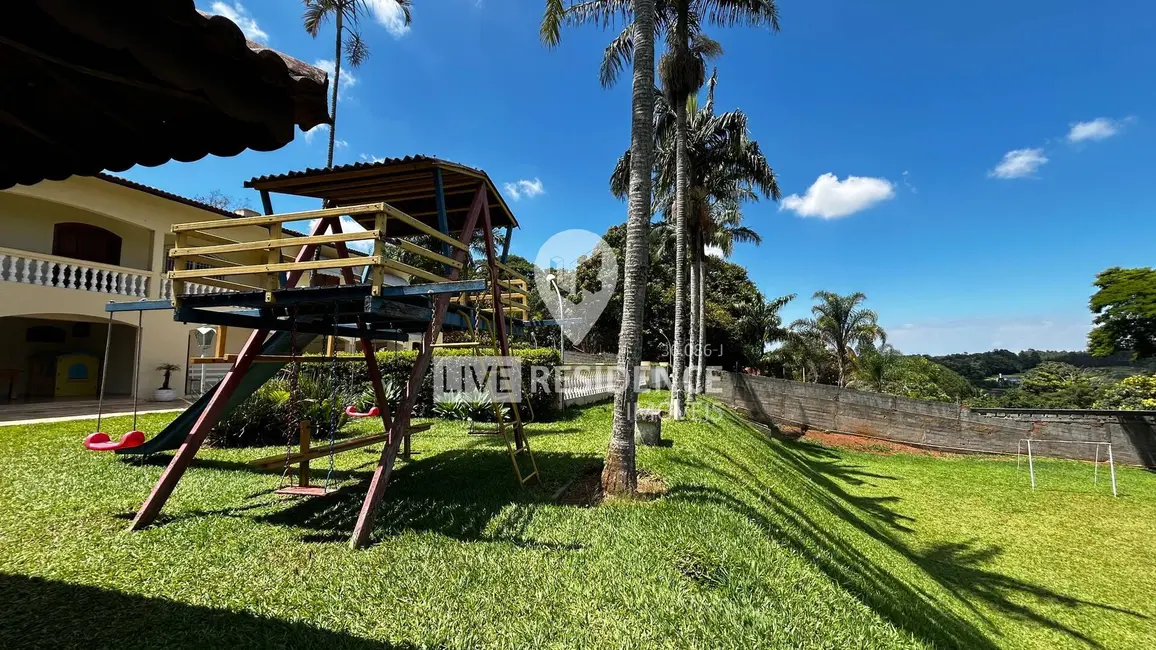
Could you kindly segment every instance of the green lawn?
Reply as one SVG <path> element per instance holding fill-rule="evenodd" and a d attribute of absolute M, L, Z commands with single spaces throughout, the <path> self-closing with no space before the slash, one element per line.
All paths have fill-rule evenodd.
<path fill-rule="evenodd" d="M 91 422 L 0 428 L 0 647 L 352 647 L 537 648 L 785 647 L 1156 648 L 1156 474 L 1128 468 L 1119 472 L 1120 498 L 1113 499 L 1104 480 L 1093 490 L 1090 465 L 1048 460 L 1037 465 L 1041 489 L 1032 493 L 1014 461 L 865 454 L 773 439 L 730 415 L 706 422 L 663 423 L 670 447 L 640 449 L 640 466 L 662 477 L 671 491 L 658 501 L 582 507 L 553 505 L 551 496 L 563 483 L 598 464 L 609 427 L 610 407 L 601 404 L 578 412 L 569 421 L 530 427 L 546 487 L 520 491 L 499 441 L 466 436 L 462 425 L 442 423 L 415 438 L 416 457 L 394 473 L 370 550 L 352 551 L 345 545 L 375 453 L 365 449 L 338 457 L 336 476 L 351 489 L 323 499 L 292 501 L 270 494 L 279 476 L 248 471 L 242 462 L 277 449 L 207 451 L 185 477 L 157 527 L 133 535 L 122 531 L 163 468 L 163 458 L 142 466 L 80 448 Z M 170 415 L 148 415 L 142 429 L 156 432 Z M 121 418 L 106 428 L 120 433 L 129 423 Z"/>

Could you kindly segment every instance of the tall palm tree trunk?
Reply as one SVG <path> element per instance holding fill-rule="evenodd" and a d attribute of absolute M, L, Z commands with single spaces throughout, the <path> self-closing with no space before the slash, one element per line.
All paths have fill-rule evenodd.
<path fill-rule="evenodd" d="M 686 321 L 687 309 L 686 273 L 689 166 L 687 147 L 687 95 L 681 90 L 685 84 L 685 79 L 677 79 L 672 82 L 678 90 L 670 97 L 675 114 L 676 162 L 675 227 L 676 239 L 675 306 L 675 355 L 672 361 L 673 369 L 673 382 L 670 405 L 671 416 L 676 420 L 685 419 L 685 372 L 687 353 Z M 685 1 L 679 8 L 676 29 L 676 57 L 688 57 L 688 13 Z"/>
<path fill-rule="evenodd" d="M 690 354 L 689 371 L 690 375 L 687 397 L 688 401 L 693 402 L 697 391 L 697 384 L 695 380 L 697 372 L 696 362 L 701 341 L 698 336 L 698 326 L 699 312 L 696 298 L 698 285 L 700 281 L 696 266 L 693 261 L 700 230 L 696 229 L 688 235 L 690 256 L 688 269 L 689 281 L 689 342 Z"/>
<path fill-rule="evenodd" d="M 705 269 L 705 252 L 703 235 L 700 230 L 698 241 L 695 250 L 696 261 L 695 259 L 696 273 L 699 279 L 697 289 L 698 293 L 695 300 L 698 316 L 697 325 L 699 329 L 697 337 L 698 342 L 697 381 L 695 392 L 702 394 L 706 390 L 705 317 L 705 286 L 706 282 Z"/>
<path fill-rule="evenodd" d="M 333 167 L 337 118 L 338 94 L 342 59 L 343 25 L 343 7 L 338 7 L 335 18 L 336 30 L 334 64 L 334 75 L 331 102 L 331 122 L 329 130 L 329 135 L 327 161 L 327 168 Z"/>
<path fill-rule="evenodd" d="M 654 48 L 655 0 L 633 0 L 634 40 L 631 139 L 631 157 L 622 323 L 620 333 L 617 365 L 622 382 L 615 392 L 613 424 L 601 484 L 606 493 L 616 495 L 634 495 L 637 491 L 634 433 L 637 399 L 635 388 L 635 373 L 639 362 L 642 313 L 646 295 L 648 240 L 648 231 L 651 214 L 651 173 L 653 168 Z"/>

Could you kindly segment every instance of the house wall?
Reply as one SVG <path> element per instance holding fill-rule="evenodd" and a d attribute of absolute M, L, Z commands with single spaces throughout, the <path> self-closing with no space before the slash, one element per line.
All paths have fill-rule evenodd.
<path fill-rule="evenodd" d="M 1015 409 L 984 409 L 978 413 L 958 404 L 915 400 L 830 386 L 718 371 L 712 380 L 717 390 L 707 391 L 755 419 L 800 425 L 826 431 L 848 433 L 916 445 L 971 452 L 1013 454 L 1019 452 L 1021 440 L 1033 439 L 1033 449 L 1042 455 L 1089 460 L 1094 459 L 1095 445 L 1048 443 L 1056 440 L 1111 443 L 1116 462 L 1156 468 L 1156 412 L 1072 411 L 1026 411 Z"/>
<path fill-rule="evenodd" d="M 121 237 L 122 243 L 120 266 L 147 271 L 152 269 L 152 244 L 154 232 L 126 221 L 109 217 L 72 206 L 9 193 L 0 193 L 0 223 L 4 224 L 0 231 L 0 247 L 40 253 L 51 254 L 53 249 L 54 227 L 57 223 L 76 222 L 99 226 Z"/>

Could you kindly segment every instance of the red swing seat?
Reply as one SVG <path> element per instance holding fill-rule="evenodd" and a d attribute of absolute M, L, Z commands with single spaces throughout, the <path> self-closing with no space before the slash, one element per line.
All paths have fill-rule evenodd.
<path fill-rule="evenodd" d="M 361 418 L 376 417 L 380 415 L 380 409 L 376 406 L 371 407 L 367 412 L 358 412 L 356 405 L 349 405 L 345 411 L 346 415 L 353 418 Z"/>
<path fill-rule="evenodd" d="M 145 434 L 138 430 L 134 430 L 127 433 L 118 441 L 112 441 L 107 433 L 101 432 L 97 432 L 90 434 L 85 438 L 84 443 L 85 448 L 94 451 L 112 451 L 131 448 L 142 445 L 145 441 Z"/>

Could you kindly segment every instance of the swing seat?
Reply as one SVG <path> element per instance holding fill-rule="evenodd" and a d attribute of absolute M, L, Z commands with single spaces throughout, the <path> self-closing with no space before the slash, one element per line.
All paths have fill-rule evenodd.
<path fill-rule="evenodd" d="M 145 441 L 145 434 L 138 430 L 134 430 L 127 433 L 118 441 L 113 442 L 105 432 L 96 432 L 88 435 L 84 441 L 84 446 L 88 449 L 94 451 L 112 451 L 131 448 L 141 446 Z"/>
<path fill-rule="evenodd" d="M 371 407 L 367 412 L 358 412 L 356 405 L 349 405 L 345 411 L 346 415 L 353 418 L 359 418 L 378 417 L 380 414 L 380 409 L 376 406 Z"/>

